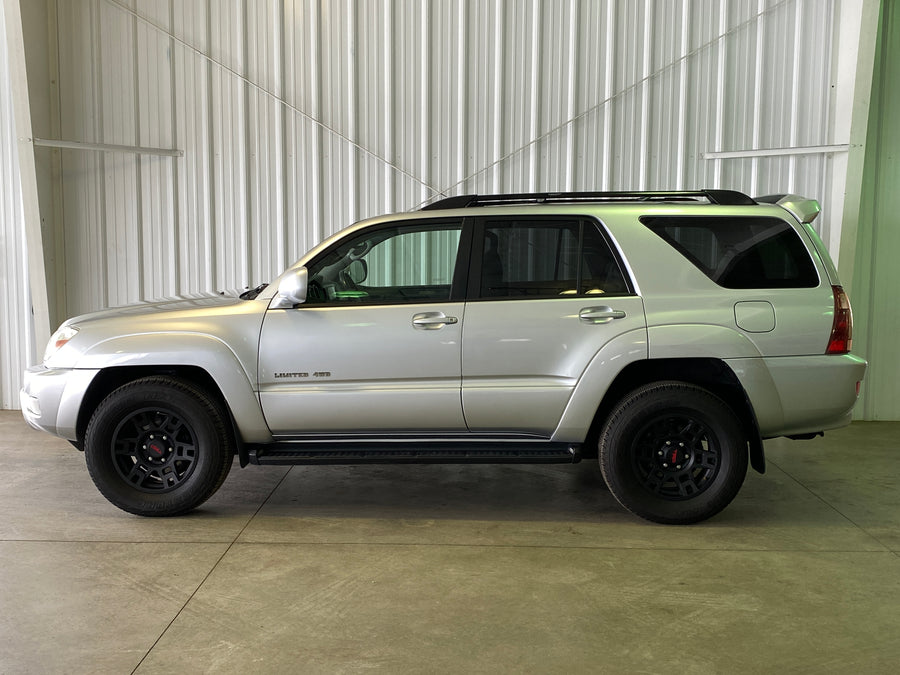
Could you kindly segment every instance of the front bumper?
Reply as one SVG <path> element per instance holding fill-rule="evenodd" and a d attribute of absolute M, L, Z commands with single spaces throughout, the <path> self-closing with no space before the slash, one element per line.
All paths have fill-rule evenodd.
<path fill-rule="evenodd" d="M 32 427 L 72 441 L 78 440 L 76 430 L 78 415 L 84 395 L 99 370 L 47 368 L 41 364 L 27 369 L 24 374 L 24 385 L 20 393 L 20 403 L 24 419 Z"/>

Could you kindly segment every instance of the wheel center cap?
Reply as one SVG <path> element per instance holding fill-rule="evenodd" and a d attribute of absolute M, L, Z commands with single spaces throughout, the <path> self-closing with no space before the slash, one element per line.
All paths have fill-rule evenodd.
<path fill-rule="evenodd" d="M 172 447 L 168 440 L 156 434 L 150 434 L 141 441 L 142 453 L 144 459 L 154 465 L 160 465 L 169 461 L 172 453 Z"/>
<path fill-rule="evenodd" d="M 659 468 L 668 471 L 678 471 L 684 468 L 690 461 L 692 456 L 690 450 L 686 447 L 684 442 L 674 441 L 667 441 L 659 447 L 656 458 Z"/>

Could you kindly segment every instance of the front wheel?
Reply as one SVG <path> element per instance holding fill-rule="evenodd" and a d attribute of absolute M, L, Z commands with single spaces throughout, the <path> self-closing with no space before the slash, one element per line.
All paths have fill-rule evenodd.
<path fill-rule="evenodd" d="M 187 382 L 168 377 L 147 377 L 127 384 L 114 391 L 98 406 L 88 425 L 85 436 L 85 452 L 87 467 L 96 486 L 111 503 L 128 512 L 145 516 L 174 516 L 190 511 L 208 499 L 221 485 L 230 470 L 233 458 L 233 443 L 226 422 L 226 415 L 216 401 Z"/>
<path fill-rule="evenodd" d="M 599 459 L 602 473 L 613 495 L 625 508 L 648 520 L 670 524 L 688 524 L 706 519 L 721 511 L 734 499 L 745 478 L 748 461 L 748 447 L 741 425 L 730 408 L 720 399 L 702 388 L 679 382 L 660 382 L 641 387 L 630 393 L 615 406 L 599 437 Z"/>

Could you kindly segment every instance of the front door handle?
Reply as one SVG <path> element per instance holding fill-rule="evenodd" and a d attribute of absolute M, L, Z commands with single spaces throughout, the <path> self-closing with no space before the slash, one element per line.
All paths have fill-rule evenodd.
<path fill-rule="evenodd" d="M 458 317 L 448 316 L 441 312 L 426 312 L 413 315 L 412 324 L 415 328 L 422 330 L 437 330 L 448 324 L 456 324 L 458 321 Z"/>
<path fill-rule="evenodd" d="M 587 323 L 598 324 L 607 323 L 615 319 L 620 319 L 626 317 L 626 312 L 619 310 L 615 310 L 608 306 L 598 306 L 596 307 L 590 307 L 582 309 L 579 313 L 579 319 Z"/>

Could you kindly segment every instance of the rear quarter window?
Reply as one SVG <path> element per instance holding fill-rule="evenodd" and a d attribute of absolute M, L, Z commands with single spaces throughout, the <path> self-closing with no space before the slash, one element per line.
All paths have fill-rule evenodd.
<path fill-rule="evenodd" d="M 645 216 L 640 219 L 642 223 L 668 243 L 718 285 L 730 289 L 783 288 L 810 288 L 819 286 L 819 277 L 811 256 L 797 232 L 786 222 L 777 218 L 763 217 L 667 216 Z"/>

